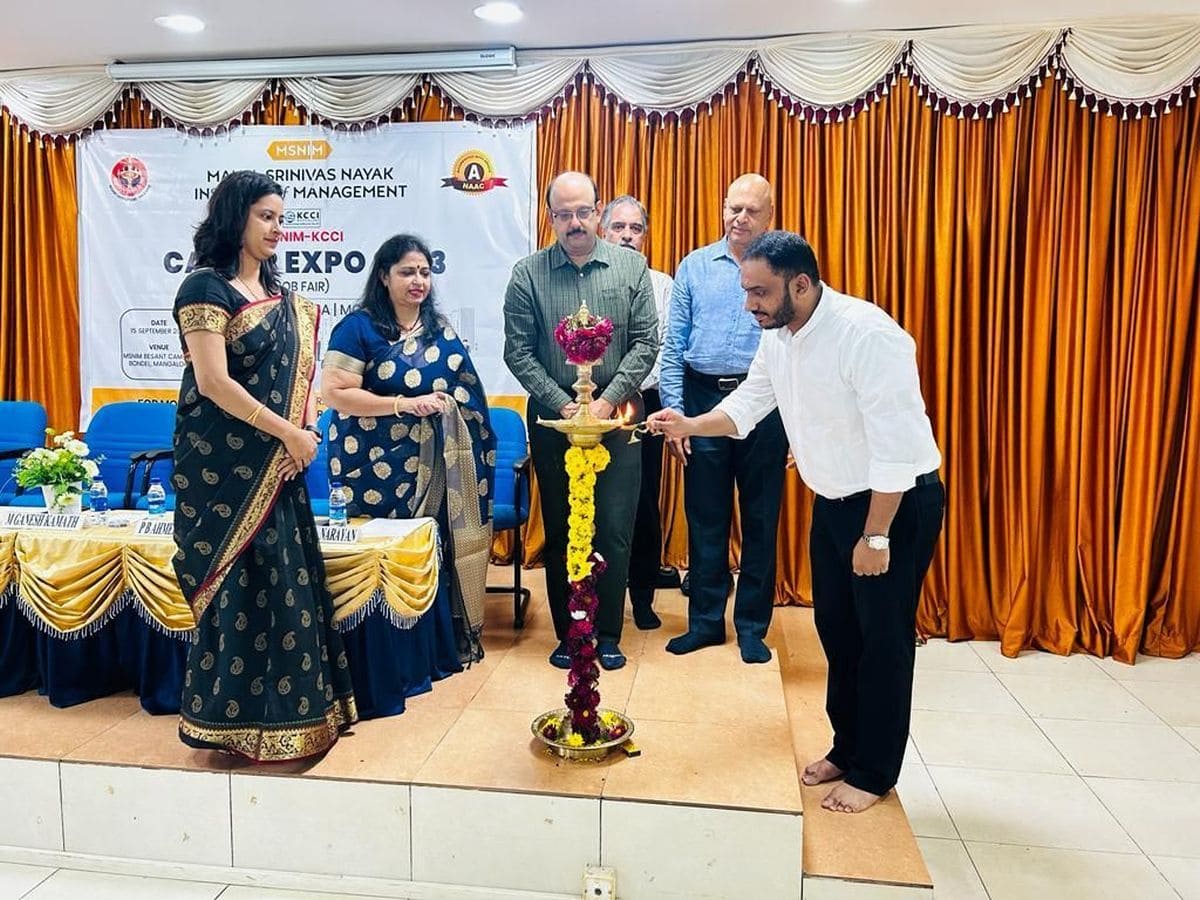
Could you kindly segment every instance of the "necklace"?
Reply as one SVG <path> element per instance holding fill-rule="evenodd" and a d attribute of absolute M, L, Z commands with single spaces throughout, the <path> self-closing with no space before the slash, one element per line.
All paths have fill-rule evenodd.
<path fill-rule="evenodd" d="M 265 290 L 264 293 L 264 297 L 257 296 L 253 290 L 236 274 L 233 279 L 244 288 L 251 300 L 257 302 L 265 298 Z"/>

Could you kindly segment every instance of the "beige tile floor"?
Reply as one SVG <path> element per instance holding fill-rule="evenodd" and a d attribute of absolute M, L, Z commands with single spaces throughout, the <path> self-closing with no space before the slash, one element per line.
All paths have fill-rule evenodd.
<path fill-rule="evenodd" d="M 933 641 L 918 649 L 912 737 L 898 791 L 861 818 L 821 812 L 821 789 L 799 789 L 794 766 L 823 753 L 829 736 L 823 713 L 823 665 L 809 610 L 779 609 L 769 642 L 777 654 L 769 667 L 744 667 L 733 645 L 695 653 L 685 663 L 662 652 L 665 639 L 683 629 L 685 600 L 674 591 L 661 598 L 666 627 L 649 635 L 628 627 L 623 645 L 632 666 L 601 681 L 605 703 L 636 715 L 639 744 L 662 748 L 634 760 L 578 769 L 537 754 L 528 734 L 529 714 L 557 703 L 562 677 L 544 664 L 553 640 L 539 572 L 530 572 L 535 598 L 525 631 L 512 633 L 506 603 L 495 597 L 489 606 L 488 658 L 469 671 L 437 684 L 399 717 L 363 723 L 320 762 L 269 772 L 338 779 L 453 784 L 629 799 L 655 798 L 792 810 L 805 802 L 805 872 L 919 885 L 932 879 L 940 900 L 1136 897 L 1200 898 L 1200 655 L 1177 661 L 1141 660 L 1133 667 L 1083 656 L 1061 658 L 1035 652 L 1005 660 L 994 643 Z M 133 697 L 114 697 L 68 710 L 55 710 L 31 694 L 0 701 L 0 755 L 175 768 L 254 771 L 214 755 L 191 750 L 175 741 L 173 719 L 144 715 Z M 225 900 L 310 900 L 321 895 L 0 864 L 0 898 L 107 897 L 221 897 Z M 715 728 L 698 704 L 716 701 L 730 709 L 730 723 Z M 754 753 L 754 766 L 721 764 Z M 479 752 L 481 731 L 495 752 Z M 696 778 L 720 767 L 722 780 Z M 785 785 L 776 775 L 791 770 L 794 780 Z M 530 753 L 510 752 L 525 743 Z"/>
<path fill-rule="evenodd" d="M 1200 900 L 1200 754 L 1195 725 L 1200 715 L 1200 655 L 1172 661 L 1140 657 L 1135 667 L 1082 655 L 1064 658 L 1031 651 L 1006 660 L 995 643 L 933 641 L 918 650 L 912 738 L 899 791 L 934 881 L 934 896 L 940 900 L 990 900 L 1125 898 Z"/>

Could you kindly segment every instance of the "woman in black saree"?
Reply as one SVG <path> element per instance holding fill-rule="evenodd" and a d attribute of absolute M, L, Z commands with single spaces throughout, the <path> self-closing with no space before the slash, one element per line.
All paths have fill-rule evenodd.
<path fill-rule="evenodd" d="M 319 314 L 313 304 L 282 288 L 274 262 L 284 212 L 281 186 L 260 173 L 241 171 L 224 178 L 210 199 L 207 217 L 195 234 L 196 268 L 181 284 L 173 311 L 184 342 L 186 366 L 180 389 L 174 444 L 176 574 L 197 621 L 186 670 L 179 733 L 184 743 L 194 747 L 235 752 L 260 762 L 295 759 L 324 752 L 357 717 L 347 662 L 339 635 L 332 628 L 332 605 L 302 471 L 316 455 L 315 398 L 311 390 Z"/>

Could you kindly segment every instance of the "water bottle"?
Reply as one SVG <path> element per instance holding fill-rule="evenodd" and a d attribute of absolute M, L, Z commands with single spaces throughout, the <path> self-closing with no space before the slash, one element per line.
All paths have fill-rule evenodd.
<path fill-rule="evenodd" d="M 166 496 L 160 478 L 156 477 L 152 477 L 146 496 L 150 516 L 160 516 L 164 514 L 166 510 L 165 500 Z"/>
<path fill-rule="evenodd" d="M 106 522 L 109 505 L 107 488 L 101 479 L 96 478 L 91 481 L 89 492 L 90 505 L 94 519 L 99 525 Z"/>
<path fill-rule="evenodd" d="M 348 521 L 347 514 L 347 495 L 341 482 L 332 482 L 329 497 L 329 521 L 331 525 L 346 525 Z"/>

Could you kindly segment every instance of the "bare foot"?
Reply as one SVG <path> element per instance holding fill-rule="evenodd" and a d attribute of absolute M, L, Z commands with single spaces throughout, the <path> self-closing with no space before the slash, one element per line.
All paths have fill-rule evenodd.
<path fill-rule="evenodd" d="M 808 765 L 804 770 L 802 780 L 805 785 L 813 786 L 835 780 L 841 777 L 845 772 L 833 764 L 825 757 Z"/>
<path fill-rule="evenodd" d="M 837 812 L 855 813 L 864 811 L 881 799 L 880 795 L 876 795 L 843 783 L 834 787 L 825 798 L 822 803 L 823 808 Z"/>

